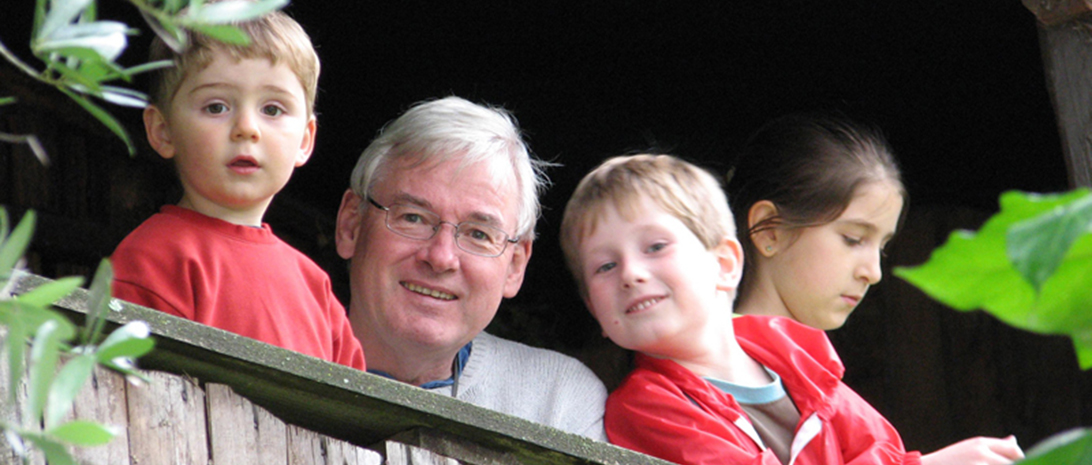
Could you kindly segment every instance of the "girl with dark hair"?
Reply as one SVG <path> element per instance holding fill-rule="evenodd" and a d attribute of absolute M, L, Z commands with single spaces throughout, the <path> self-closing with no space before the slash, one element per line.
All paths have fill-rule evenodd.
<path fill-rule="evenodd" d="M 745 255 L 745 268 L 735 308 L 738 313 L 788 317 L 819 330 L 840 328 L 870 288 L 882 279 L 881 258 L 884 248 L 900 226 L 909 199 L 891 149 L 879 131 L 840 118 L 792 115 L 774 120 L 757 131 L 746 144 L 729 176 L 727 191 Z M 1003 439 L 978 437 L 959 442 L 921 458 L 923 464 L 1007 464 L 1024 456 L 1013 435 Z"/>

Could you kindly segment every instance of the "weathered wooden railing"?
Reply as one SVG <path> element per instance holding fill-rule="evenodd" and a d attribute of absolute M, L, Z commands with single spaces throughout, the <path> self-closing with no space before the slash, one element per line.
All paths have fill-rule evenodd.
<path fill-rule="evenodd" d="M 107 317 L 115 326 L 136 320 L 148 322 L 156 339 L 156 349 L 139 361 L 152 380 L 143 386 L 129 386 L 120 375 L 106 370 L 97 371 L 90 386 L 82 392 L 72 415 L 123 427 L 123 433 L 107 446 L 76 450 L 80 462 L 105 465 L 210 464 L 360 464 L 664 464 L 653 458 L 395 382 L 127 303 Z M 79 291 L 55 305 L 78 323 L 86 313 L 87 292 Z M 22 409 L 7 404 L 8 374 L 0 368 L 0 393 L 5 401 L 0 414 L 15 417 Z M 33 275 L 23 275 L 16 279 L 15 294 L 23 293 L 49 280 Z M 14 462 L 11 452 L 0 445 L 0 463 Z"/>

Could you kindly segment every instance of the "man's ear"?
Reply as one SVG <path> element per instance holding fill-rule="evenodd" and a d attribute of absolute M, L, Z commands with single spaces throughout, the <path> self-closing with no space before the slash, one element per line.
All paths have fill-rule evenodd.
<path fill-rule="evenodd" d="M 735 238 L 729 237 L 725 237 L 713 250 L 719 265 L 719 271 L 717 285 L 718 290 L 733 292 L 738 288 L 743 273 L 744 261 L 744 256 L 741 245 Z"/>
<path fill-rule="evenodd" d="M 512 257 L 508 267 L 503 294 L 505 298 L 512 298 L 518 293 L 525 275 L 526 268 L 532 253 L 532 240 L 521 240 L 517 243 L 508 245 L 514 249 Z"/>
<path fill-rule="evenodd" d="M 355 253 L 357 241 L 361 233 L 360 229 L 363 213 L 360 208 L 362 200 L 352 189 L 347 189 L 343 196 L 337 217 L 335 236 L 337 252 L 344 259 L 351 259 Z"/>
<path fill-rule="evenodd" d="M 779 245 L 778 241 L 781 231 L 775 227 L 771 227 L 749 235 L 751 240 L 760 255 L 769 257 L 776 253 Z M 756 225 L 768 219 L 776 217 L 779 213 L 778 209 L 770 200 L 762 200 L 752 205 L 748 212 L 748 223 L 746 226 L 748 231 Z"/>
<path fill-rule="evenodd" d="M 313 151 L 315 144 L 315 139 L 317 131 L 317 122 L 316 118 L 313 114 L 309 119 L 306 125 L 302 141 L 301 140 L 300 150 L 296 158 L 295 167 L 303 166 L 309 159 Z"/>
<path fill-rule="evenodd" d="M 144 108 L 143 117 L 147 139 L 150 145 L 159 155 L 165 159 L 169 159 L 173 158 L 175 154 L 175 150 L 166 117 L 155 105 L 149 105 Z"/>

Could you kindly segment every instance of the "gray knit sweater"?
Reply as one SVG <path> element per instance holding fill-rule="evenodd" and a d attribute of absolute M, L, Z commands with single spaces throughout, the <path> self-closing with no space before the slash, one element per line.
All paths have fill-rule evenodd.
<path fill-rule="evenodd" d="M 595 374 L 578 360 L 560 353 L 507 340 L 482 332 L 473 341 L 471 355 L 458 380 L 457 398 L 475 405 L 602 441 L 606 440 L 603 424 L 604 407 L 607 395 L 604 385 Z M 429 391 L 450 396 L 452 387 L 446 386 Z"/>

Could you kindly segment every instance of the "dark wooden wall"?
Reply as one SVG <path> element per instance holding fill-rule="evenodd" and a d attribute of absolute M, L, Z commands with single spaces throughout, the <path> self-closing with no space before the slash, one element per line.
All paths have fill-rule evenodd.
<path fill-rule="evenodd" d="M 1017 5 L 963 6 L 941 1 L 923 10 L 933 15 L 892 28 L 879 24 L 884 40 L 869 44 L 863 57 L 827 48 L 862 45 L 855 39 L 820 39 L 828 30 L 851 29 L 831 7 L 806 6 L 807 17 L 785 20 L 785 11 L 754 6 L 745 11 L 744 33 L 759 37 L 765 20 L 780 25 L 772 46 L 787 51 L 814 43 L 800 52 L 808 68 L 785 71 L 786 58 L 747 52 L 716 66 L 717 74 L 689 84 L 676 71 L 693 74 L 692 63 L 713 58 L 684 60 L 696 43 L 715 40 L 720 32 L 675 37 L 656 53 L 682 61 L 665 61 L 633 51 L 657 42 L 618 26 L 605 41 L 571 31 L 556 49 L 546 40 L 524 37 L 515 46 L 534 45 L 545 52 L 534 60 L 556 59 L 559 66 L 588 66 L 588 72 L 530 78 L 513 62 L 493 73 L 489 63 L 520 55 L 480 36 L 460 37 L 455 48 L 480 49 L 492 54 L 457 67 L 458 54 L 440 33 L 430 36 L 393 10 L 359 12 L 360 21 L 382 22 L 366 15 L 382 14 L 402 36 L 369 33 L 370 48 L 337 39 L 339 19 L 326 26 L 317 3 L 299 2 L 293 10 L 313 30 L 326 66 L 320 103 L 320 153 L 277 198 L 266 217 L 276 232 L 328 269 L 343 300 L 347 298 L 345 265 L 332 250 L 333 212 L 356 155 L 380 124 L 417 99 L 453 92 L 515 108 L 540 155 L 568 165 L 551 173 L 557 184 L 544 199 L 548 208 L 527 280 L 519 297 L 505 304 L 491 330 L 502 335 L 578 355 L 613 386 L 628 368 L 628 356 L 599 337 L 599 329 L 574 297 L 555 244 L 558 217 L 576 180 L 599 158 L 635 147 L 634 140 L 701 160 L 717 169 L 727 166 L 722 154 L 767 118 L 789 110 L 833 107 L 876 117 L 903 159 L 914 201 L 906 228 L 891 246 L 888 266 L 918 264 L 956 228 L 974 228 L 991 214 L 999 187 L 1044 190 L 1066 188 L 1065 169 L 1036 51 L 1033 61 L 1006 61 L 1037 46 L 1032 15 Z M 1077 369 L 1067 340 L 1024 333 L 981 313 L 959 313 L 936 304 L 888 273 L 843 329 L 829 333 L 847 366 L 847 381 L 893 421 L 910 447 L 929 451 L 974 434 L 1017 434 L 1024 447 L 1068 427 L 1092 424 L 1092 380 Z M 0 143 L 0 203 L 17 214 L 34 207 L 41 218 L 29 258 L 33 272 L 50 277 L 90 273 L 128 231 L 178 195 L 171 170 L 144 145 L 138 110 L 115 110 L 138 144 L 138 156 L 127 158 L 123 145 L 59 93 L 29 83 L 5 63 L 0 63 L 0 95 L 18 95 L 25 104 L 0 108 L 0 132 L 39 134 L 53 159 L 45 168 L 23 147 Z M 976 73 L 996 61 L 1018 76 L 1040 76 L 1040 81 L 1009 83 L 997 71 Z M 560 91 L 567 100 L 547 109 L 538 98 Z M 875 3 L 871 0 L 850 8 L 856 16 L 869 17 Z M 887 20 L 899 20 L 916 10 L 901 2 Z M 918 53 L 907 58 L 877 61 L 904 48 Z M 679 99 L 703 103 L 699 111 L 668 112 L 687 105 Z M 999 27 L 1006 39 L 973 40 Z M 901 29 L 925 44 L 895 42 Z M 405 40 L 415 52 L 409 59 L 392 43 Z M 438 12 L 462 16 L 443 24 L 472 20 L 474 13 Z M 407 17 L 431 7 L 410 2 Z M 937 16 L 955 16 L 953 27 L 940 26 Z M 596 75 L 599 60 L 619 67 Z M 956 66 L 970 66 L 970 77 L 957 75 Z M 512 13 L 511 24 L 534 21 Z M 425 16 L 416 19 L 433 25 L 444 20 Z M 545 73 L 549 67 L 539 62 L 532 72 Z M 371 52 L 361 63 L 353 53 Z M 611 47 L 621 47 L 616 64 Z M 0 32 L 7 45 L 16 40 Z"/>

